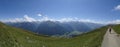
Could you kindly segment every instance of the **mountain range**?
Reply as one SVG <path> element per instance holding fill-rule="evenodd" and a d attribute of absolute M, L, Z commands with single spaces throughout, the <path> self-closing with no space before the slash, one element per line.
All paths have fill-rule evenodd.
<path fill-rule="evenodd" d="M 102 27 L 91 31 L 77 36 L 76 37 L 68 38 L 59 38 L 46 36 L 44 35 L 36 34 L 33 32 L 32 32 L 18 28 L 13 27 L 2 23 L 0 21 L 0 47 L 101 47 L 101 45 L 103 38 L 104 35 L 106 30 L 107 30 L 108 26 Z M 118 30 L 120 29 L 115 26 L 117 31 Z M 120 27 L 119 25 L 118 27 Z"/>
<path fill-rule="evenodd" d="M 101 27 L 105 25 L 101 24 L 95 23 L 86 22 L 72 21 L 66 22 L 52 21 L 41 21 L 43 22 L 37 21 L 33 21 L 35 22 L 6 22 L 6 24 L 7 24 L 14 27 L 20 28 L 31 31 L 37 34 L 39 34 L 51 36 L 65 36 L 63 37 L 67 36 L 71 37 L 69 36 L 75 36 L 80 34 L 85 33 L 90 31 Z"/>

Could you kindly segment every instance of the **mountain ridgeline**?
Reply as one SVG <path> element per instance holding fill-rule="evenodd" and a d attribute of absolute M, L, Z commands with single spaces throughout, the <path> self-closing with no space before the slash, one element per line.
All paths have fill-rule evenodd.
<path fill-rule="evenodd" d="M 102 24 L 91 23 L 87 22 L 80 22 L 76 21 L 66 22 L 52 21 L 44 21 L 40 22 L 36 21 L 37 22 L 7 22 L 6 24 L 19 28 L 20 28 L 34 32 L 37 34 L 39 34 L 51 36 L 56 37 L 56 36 L 59 37 L 57 36 L 64 37 L 72 37 L 80 34 L 85 33 L 89 31 L 93 30 L 97 28 L 99 28 L 103 26 Z"/>
<path fill-rule="evenodd" d="M 73 36 L 71 35 L 75 35 L 87 32 L 97 28 L 99 28 L 103 26 L 102 24 L 91 23 L 87 22 L 80 22 L 76 21 L 66 22 L 52 21 L 45 21 L 41 22 L 35 21 L 37 22 L 17 22 L 13 23 L 11 22 L 7 22 L 6 24 L 16 27 L 20 28 L 34 32 L 38 34 L 49 35 L 49 36 L 56 35 L 65 35 L 65 34 L 69 36 L 69 35 Z"/>

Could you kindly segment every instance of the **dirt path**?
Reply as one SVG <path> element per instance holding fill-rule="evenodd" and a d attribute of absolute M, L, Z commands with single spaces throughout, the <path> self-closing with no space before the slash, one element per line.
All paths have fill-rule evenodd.
<path fill-rule="evenodd" d="M 103 40 L 102 45 L 101 47 L 120 47 L 120 37 L 112 28 L 108 28 L 108 29 L 105 35 Z M 110 31 L 110 29 L 111 29 L 111 30 Z"/>

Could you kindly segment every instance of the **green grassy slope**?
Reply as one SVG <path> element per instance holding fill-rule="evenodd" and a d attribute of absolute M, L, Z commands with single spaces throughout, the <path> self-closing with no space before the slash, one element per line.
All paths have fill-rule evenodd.
<path fill-rule="evenodd" d="M 120 24 L 118 25 L 112 26 L 113 29 L 119 34 L 120 34 Z"/>
<path fill-rule="evenodd" d="M 56 38 L 46 37 L 41 35 L 37 35 L 28 31 L 12 27 L 6 25 L 2 23 L 0 23 L 0 47 L 101 47 L 101 43 L 106 30 L 107 30 L 107 27 L 103 27 L 99 29 L 94 30 L 88 33 L 84 34 L 81 35 L 76 37 L 67 39 L 68 38 Z"/>

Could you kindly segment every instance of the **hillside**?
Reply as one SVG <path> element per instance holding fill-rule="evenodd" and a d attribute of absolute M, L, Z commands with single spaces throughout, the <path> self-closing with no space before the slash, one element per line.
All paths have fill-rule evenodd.
<path fill-rule="evenodd" d="M 104 36 L 106 29 L 107 31 L 107 27 L 103 27 L 99 29 L 94 30 L 90 32 L 86 33 L 76 37 L 67 39 L 68 38 L 55 38 L 39 35 L 37 35 L 28 31 L 12 27 L 9 26 L 2 23 L 0 23 L 0 47 L 101 47 L 101 43 L 103 38 L 103 34 Z"/>
<path fill-rule="evenodd" d="M 116 25 L 111 27 L 114 29 L 119 35 L 120 33 L 120 24 Z"/>

